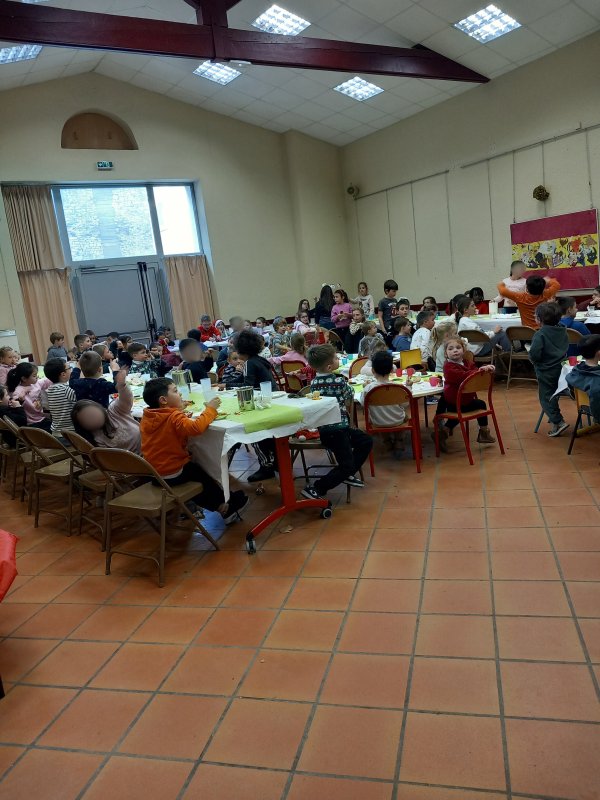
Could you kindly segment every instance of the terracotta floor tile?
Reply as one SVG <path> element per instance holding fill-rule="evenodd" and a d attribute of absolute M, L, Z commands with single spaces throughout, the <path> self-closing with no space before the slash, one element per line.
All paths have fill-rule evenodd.
<path fill-rule="evenodd" d="M 108 604 L 123 605 L 144 605 L 155 606 L 159 604 L 172 594 L 174 590 L 181 582 L 179 579 L 170 579 L 167 583 L 165 587 L 158 587 L 153 575 L 152 577 L 134 577 L 129 580 L 108 599 Z"/>
<path fill-rule="evenodd" d="M 13 800 L 30 800 L 30 798 L 44 798 L 44 800 L 75 800 L 102 762 L 102 756 L 79 753 L 68 753 L 46 750 L 31 750 L 26 754 L 2 783 L 0 790 L 4 796 Z"/>
<path fill-rule="evenodd" d="M 319 527 L 316 524 L 314 527 L 306 526 L 297 528 L 292 526 L 292 530 L 287 532 L 287 526 L 281 529 L 275 531 L 261 542 L 262 536 L 259 539 L 257 545 L 260 551 L 279 551 L 284 550 L 289 551 L 293 550 L 298 551 L 303 551 L 312 550 L 315 545 L 321 536 Z"/>
<path fill-rule="evenodd" d="M 487 580 L 489 573 L 488 558 L 487 553 L 479 552 L 430 552 L 428 557 L 426 577 L 430 579 Z"/>
<path fill-rule="evenodd" d="M 429 528 L 431 512 L 428 508 L 399 506 L 384 510 L 381 514 L 377 523 L 377 529 L 390 528 L 396 529 L 403 528 L 406 532 L 415 529 L 425 529 Z"/>
<path fill-rule="evenodd" d="M 493 658 L 495 654 L 493 631 L 491 618 L 471 616 L 445 616 L 425 616 L 420 619 L 416 651 L 417 655 L 427 655 L 484 658 Z"/>
<path fill-rule="evenodd" d="M 348 615 L 339 644 L 339 651 L 355 652 L 397 654 L 411 654 L 416 618 L 413 614 L 402 614 L 359 612 L 352 612 Z"/>
<path fill-rule="evenodd" d="M 550 531 L 552 540 L 557 551 L 600 551 L 600 530 L 595 527 L 564 527 L 562 528 L 551 528 Z M 600 573 L 597 577 L 600 579 Z"/>
<path fill-rule="evenodd" d="M 507 716 L 532 717 L 600 722 L 600 709 L 598 705 L 593 684 L 588 667 L 570 664 L 528 663 L 502 662 L 501 667 L 505 712 Z"/>
<path fill-rule="evenodd" d="M 579 622 L 590 657 L 595 662 L 600 662 L 600 619 L 584 619 Z"/>
<path fill-rule="evenodd" d="M 43 609 L 43 604 L 25 603 L 5 603 L 0 604 L 0 637 L 7 636 L 24 624 L 28 620 L 38 613 L 39 609 Z M 54 638 L 48 636 L 45 638 Z"/>
<path fill-rule="evenodd" d="M 402 713 L 398 711 L 319 706 L 315 714 L 297 768 L 303 771 L 391 780 L 394 774 L 402 717 Z"/>
<path fill-rule="evenodd" d="M 213 609 L 201 608 L 160 607 L 151 613 L 137 630 L 132 633 L 129 641 L 162 643 L 187 644 L 192 641 L 211 614 Z"/>
<path fill-rule="evenodd" d="M 343 551 L 354 550 L 364 551 L 368 546 L 372 534 L 370 529 L 360 530 L 330 530 L 326 529 L 319 538 L 315 548 L 317 551 L 326 550 L 339 550 Z"/>
<path fill-rule="evenodd" d="M 561 581 L 493 581 L 496 613 L 500 615 L 569 616 L 570 611 Z"/>
<path fill-rule="evenodd" d="M 202 558 L 199 563 L 192 571 L 193 576 L 214 576 L 235 577 L 240 575 L 247 569 L 249 562 L 248 555 L 246 552 L 228 551 L 220 551 L 216 552 L 207 552 Z"/>
<path fill-rule="evenodd" d="M 505 496 L 514 491 L 528 490 L 533 485 L 528 477 L 520 474 L 492 474 L 486 474 L 485 482 L 486 488 L 486 492 L 491 491 L 501 491 Z M 577 485 L 581 485 L 580 481 Z"/>
<path fill-rule="evenodd" d="M 417 612 L 421 584 L 420 580 L 392 580 L 360 579 L 352 603 L 352 611 L 395 612 L 399 613 L 406 612 Z"/>
<path fill-rule="evenodd" d="M 495 664 L 491 661 L 451 659 L 415 658 L 409 704 L 412 709 L 427 710 L 439 712 L 458 712 L 476 714 L 499 714 L 498 690 Z"/>
<path fill-rule="evenodd" d="M 267 608 L 279 608 L 285 599 L 295 579 L 288 577 L 245 578 L 244 577 L 239 579 L 235 586 L 224 599 L 222 605 L 227 606 Z"/>
<path fill-rule="evenodd" d="M 287 773 L 246 768 L 230 767 L 206 764 L 200 764 L 184 795 L 182 800 L 258 800 L 279 800 L 288 778 Z"/>
<path fill-rule="evenodd" d="M 125 577 L 113 575 L 108 576 L 102 575 L 100 576 L 85 576 L 73 583 L 63 592 L 56 598 L 56 602 L 63 603 L 105 603 L 111 595 L 124 585 L 127 579 Z"/>
<path fill-rule="evenodd" d="M 485 527 L 485 516 L 483 508 L 463 508 L 459 507 L 451 510 L 436 508 L 433 513 L 432 525 L 432 529 L 460 528 L 473 529 L 481 529 Z"/>
<path fill-rule="evenodd" d="M 576 614 L 581 617 L 600 617 L 600 582 L 589 582 L 576 581 L 568 583 L 568 590 L 574 606 Z"/>
<path fill-rule="evenodd" d="M 506 728 L 511 779 L 513 791 L 535 795 L 549 795 L 582 800 L 596 796 L 598 788 L 598 754 L 600 747 L 600 727 L 580 724 L 518 720 L 506 720 Z"/>
<path fill-rule="evenodd" d="M 125 641 L 148 615 L 151 609 L 141 606 L 102 606 L 86 619 L 70 636 L 71 639 L 81 639 L 105 641 Z"/>
<path fill-rule="evenodd" d="M 594 500 L 589 490 L 584 488 L 571 488 L 567 491 L 558 493 L 553 489 L 549 488 L 545 489 L 539 488 L 537 492 L 542 508 L 553 506 L 561 506 L 563 507 L 574 506 L 595 505 Z"/>
<path fill-rule="evenodd" d="M 53 600 L 70 586 L 73 582 L 78 579 L 74 576 L 40 576 L 31 577 L 25 585 L 15 591 L 5 598 L 5 602 L 34 603 L 46 603 Z"/>
<path fill-rule="evenodd" d="M 28 673 L 57 646 L 57 641 L 49 639 L 30 639 L 8 638 L 3 641 L 0 646 L 0 660 L 1 676 L 4 681 L 11 682 L 17 682 Z"/>
<path fill-rule="evenodd" d="M 94 676 L 116 651 L 118 646 L 116 643 L 77 642 L 65 641 L 60 644 L 30 673 L 23 679 L 28 683 L 67 686 L 83 686 Z"/>
<path fill-rule="evenodd" d="M 162 757 L 195 759 L 199 757 L 226 706 L 226 698 L 216 698 L 164 695 L 159 695 L 154 697 L 119 747 L 119 752 Z"/>
<path fill-rule="evenodd" d="M 445 614 L 470 614 L 483 615 L 492 614 L 490 584 L 488 580 L 483 581 L 435 580 L 425 580 L 422 612 L 428 614 L 432 613 Z"/>
<path fill-rule="evenodd" d="M 234 692 L 254 655 L 255 651 L 250 649 L 223 647 L 190 647 L 162 686 L 163 691 L 190 694 L 206 694 L 229 695 Z"/>
<path fill-rule="evenodd" d="M 249 559 L 249 565 L 245 573 L 246 577 L 263 577 L 270 576 L 279 577 L 294 576 L 298 575 L 302 568 L 306 558 L 306 554 L 302 551 L 293 551 L 259 551 L 253 558 Z"/>
<path fill-rule="evenodd" d="M 62 557 L 59 553 L 25 553 L 17 557 L 17 567 L 19 575 L 37 575 L 53 562 Z M 51 573 L 54 574 L 61 574 L 59 573 Z"/>
<path fill-rule="evenodd" d="M 32 743 L 75 695 L 75 690 L 50 687 L 15 686 L 2 701 L 2 714 L 0 718 L 0 742 L 27 744 Z"/>
<path fill-rule="evenodd" d="M 286 800 L 390 800 L 392 791 L 392 783 L 372 782 L 356 780 L 330 778 L 300 775 L 295 775 Z"/>
<path fill-rule="evenodd" d="M 269 628 L 276 616 L 277 611 L 269 609 L 255 609 L 221 608 L 214 613 L 197 638 L 195 644 L 214 645 L 231 645 L 249 647 L 258 647 L 261 643 Z"/>
<path fill-rule="evenodd" d="M 202 606 L 213 607 L 219 605 L 230 588 L 234 585 L 235 579 L 228 577 L 193 577 L 184 580 L 164 599 L 163 604 L 167 606 Z"/>
<path fill-rule="evenodd" d="M 176 800 L 192 768 L 192 763 L 134 758 L 123 756 L 113 756 L 108 761 L 84 796 L 85 800 L 105 800 L 109 797 L 113 800 L 146 800 L 151 797 L 163 800 Z"/>
<path fill-rule="evenodd" d="M 4 746 L 0 748 L 0 778 L 12 767 L 20 756 L 25 752 L 25 748 L 8 746 Z"/>
<path fill-rule="evenodd" d="M 430 553 L 439 551 L 442 552 L 453 551 L 470 552 L 487 552 L 487 539 L 485 530 L 467 529 L 468 530 L 452 529 L 437 529 L 431 532 L 430 543 Z"/>
<path fill-rule="evenodd" d="M 457 508 L 482 508 L 484 504 L 483 492 L 475 488 L 471 489 L 465 489 L 450 488 L 446 489 L 439 489 L 436 494 L 434 500 L 434 504 L 436 508 L 456 509 Z"/>
<path fill-rule="evenodd" d="M 99 751 L 111 751 L 149 699 L 150 694 L 138 692 L 119 692 L 84 690 L 50 727 L 40 740 L 42 746 Z"/>
<path fill-rule="evenodd" d="M 569 619 L 546 617 L 529 617 L 525 618 L 501 617 L 497 619 L 497 625 L 500 659 L 518 659 L 548 661 L 583 661 L 584 657 L 573 621 Z"/>
<path fill-rule="evenodd" d="M 371 552 L 367 554 L 362 576 L 363 578 L 420 579 L 423 571 L 423 554 L 418 552 L 403 552 L 394 551 L 390 552 Z"/>
<path fill-rule="evenodd" d="M 90 552 L 74 549 L 56 558 L 45 567 L 42 574 L 51 575 L 75 575 L 79 576 L 84 575 L 95 567 L 103 566 L 104 559 L 104 555 L 98 551 Z"/>
<path fill-rule="evenodd" d="M 179 646 L 162 644 L 158 645 L 149 645 L 134 643 L 125 643 L 93 680 L 90 685 L 95 688 L 132 689 L 152 691 L 157 689 L 162 681 L 175 664 L 183 648 Z"/>
<path fill-rule="evenodd" d="M 554 556 L 551 552 L 493 552 L 492 557 L 492 572 L 494 580 L 556 580 L 560 579 Z"/>
<path fill-rule="evenodd" d="M 549 527 L 600 526 L 600 510 L 595 506 L 549 506 L 544 509 L 544 516 Z"/>
<path fill-rule="evenodd" d="M 514 528 L 539 528 L 544 526 L 544 521 L 539 508 L 526 506 L 518 509 L 518 513 L 514 513 L 508 514 L 506 508 L 487 508 L 487 517 L 488 527 L 491 529 L 497 528 L 502 529 L 509 527 Z"/>
<path fill-rule="evenodd" d="M 310 711 L 309 704 L 287 703 L 245 699 L 234 701 L 220 725 L 206 753 L 206 759 L 212 761 L 284 769 L 291 767 L 303 734 Z"/>
<path fill-rule="evenodd" d="M 559 559 L 563 574 L 566 580 L 600 580 L 600 552 L 560 552 Z"/>
<path fill-rule="evenodd" d="M 259 651 L 257 657 L 242 684 L 239 693 L 243 697 L 260 698 L 280 700 L 314 701 L 329 661 L 329 654 L 322 652 L 307 652 L 284 650 L 266 650 Z"/>
<path fill-rule="evenodd" d="M 494 792 L 491 796 L 488 792 L 483 793 L 479 792 L 461 789 L 457 790 L 452 790 L 445 788 L 437 788 L 426 786 L 413 786 L 400 784 L 397 796 L 398 800 L 493 800 L 506 800 L 506 795 Z"/>
<path fill-rule="evenodd" d="M 66 637 L 75 629 L 99 607 L 95 605 L 79 604 L 51 604 L 43 608 L 34 616 L 26 622 L 13 634 L 17 636 L 31 637 L 54 638 L 58 639 Z M 6 608 L 10 608 L 10 604 L 6 604 Z"/>
<path fill-rule="evenodd" d="M 574 464 L 567 457 L 561 458 L 560 456 L 554 455 L 553 459 L 543 458 L 528 458 L 527 460 L 530 471 L 535 474 L 550 475 L 548 474 L 562 475 L 563 472 L 576 471 Z"/>
<path fill-rule="evenodd" d="M 285 607 L 291 609 L 337 610 L 342 611 L 346 609 L 349 603 L 356 581 L 351 579 L 317 578 L 299 578 L 290 596 L 286 602 Z"/>
<path fill-rule="evenodd" d="M 401 780 L 416 782 L 501 790 L 505 788 L 505 777 L 502 753 L 500 719 L 489 718 L 420 714 L 408 713 L 400 775 Z"/>
<path fill-rule="evenodd" d="M 492 529 L 489 534 L 490 548 L 493 552 L 504 552 L 551 551 L 551 545 L 545 529 L 541 528 L 504 528 L 504 529 Z"/>
<path fill-rule="evenodd" d="M 398 551 L 421 552 L 425 549 L 427 542 L 427 531 L 415 532 L 400 532 L 390 529 L 378 529 L 373 536 L 370 547 L 370 551 Z"/>
<path fill-rule="evenodd" d="M 346 552 L 338 551 L 316 551 L 311 554 L 306 562 L 302 571 L 302 577 L 357 578 L 361 570 L 365 556 L 364 552 L 356 551 L 350 551 Z"/>
<path fill-rule="evenodd" d="M 404 707 L 409 661 L 407 656 L 369 655 L 338 653 L 333 658 L 320 699 L 322 703 L 390 708 L 400 708 Z"/>
<path fill-rule="evenodd" d="M 538 506 L 537 498 L 532 489 L 517 489 L 509 491 L 503 490 L 494 490 L 490 488 L 486 489 L 485 504 L 487 508 L 502 508 L 507 510 L 507 507 L 511 509 L 520 508 L 524 506 Z"/>
<path fill-rule="evenodd" d="M 331 650 L 334 644 L 344 615 L 338 612 L 327 612 L 283 610 L 278 617 L 264 644 L 265 647 L 316 650 Z"/>

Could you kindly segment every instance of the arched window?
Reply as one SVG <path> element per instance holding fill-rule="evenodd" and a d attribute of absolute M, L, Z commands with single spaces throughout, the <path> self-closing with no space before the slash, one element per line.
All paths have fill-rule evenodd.
<path fill-rule="evenodd" d="M 137 150 L 138 146 L 132 133 L 125 124 L 102 113 L 96 112 L 84 112 L 73 116 L 68 120 L 63 127 L 61 139 L 61 148 L 66 149 L 128 150 Z"/>

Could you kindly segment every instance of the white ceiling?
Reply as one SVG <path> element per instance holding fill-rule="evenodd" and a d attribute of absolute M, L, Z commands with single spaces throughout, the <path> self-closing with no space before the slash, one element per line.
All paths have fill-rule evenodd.
<path fill-rule="evenodd" d="M 386 90 L 370 100 L 358 102 L 331 90 L 352 75 L 312 70 L 251 66 L 243 67 L 243 75 L 224 87 L 192 74 L 199 62 L 192 60 L 45 47 L 36 60 L 0 65 L 0 91 L 77 74 L 93 71 L 197 106 L 279 132 L 295 129 L 340 147 L 473 88 L 476 84 L 362 75 Z M 494 0 L 499 7 L 520 22 L 522 27 L 483 46 L 451 25 L 483 7 L 492 0 L 278 0 L 280 5 L 312 22 L 303 35 L 397 46 L 425 45 L 493 79 L 498 76 L 600 29 L 600 0 Z M 181 0 L 50 0 L 49 6 L 193 23 L 195 11 Z M 229 12 L 230 27 L 251 28 L 251 22 L 277 0 L 243 0 Z"/>

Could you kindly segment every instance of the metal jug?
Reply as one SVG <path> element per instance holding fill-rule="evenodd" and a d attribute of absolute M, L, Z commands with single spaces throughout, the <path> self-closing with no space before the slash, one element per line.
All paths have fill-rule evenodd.
<path fill-rule="evenodd" d="M 191 371 L 186 369 L 173 369 L 171 372 L 172 379 L 178 388 L 181 395 L 183 396 L 184 400 L 190 400 L 190 385 L 192 380 Z"/>
<path fill-rule="evenodd" d="M 247 386 L 242 386 L 237 389 L 237 396 L 240 412 L 255 410 L 254 393 L 253 387 Z"/>

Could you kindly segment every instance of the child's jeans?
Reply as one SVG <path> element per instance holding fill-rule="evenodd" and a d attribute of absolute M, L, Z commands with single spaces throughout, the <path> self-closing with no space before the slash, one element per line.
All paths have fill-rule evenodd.
<path fill-rule="evenodd" d="M 549 369 L 541 369 L 535 368 L 536 375 L 538 382 L 538 388 L 540 405 L 552 424 L 556 425 L 562 422 L 563 418 L 560 409 L 558 396 L 553 396 L 557 389 L 562 367 L 563 366 L 559 365 Z"/>
<path fill-rule="evenodd" d="M 466 412 L 478 410 L 486 408 L 486 403 L 477 397 L 468 403 L 463 403 L 461 406 L 461 411 Z M 456 412 L 456 405 L 449 403 L 442 397 L 438 405 L 437 413 L 450 412 Z M 478 418 L 477 422 L 480 427 L 488 427 L 488 420 L 487 416 Z M 458 420 L 450 419 L 446 421 L 446 427 L 452 429 L 459 425 Z"/>
<path fill-rule="evenodd" d="M 320 437 L 322 445 L 334 454 L 337 464 L 330 472 L 316 480 L 313 488 L 322 496 L 340 484 L 346 479 L 357 472 L 368 457 L 373 445 L 373 441 L 371 437 L 362 431 L 354 428 L 340 428 L 331 430 L 320 430 Z"/>
<path fill-rule="evenodd" d="M 184 466 L 181 474 L 174 478 L 165 479 L 166 483 L 171 486 L 176 486 L 191 481 L 196 481 L 202 483 L 204 489 L 197 495 L 193 499 L 199 506 L 210 511 L 217 511 L 221 505 L 225 504 L 225 499 L 223 491 L 221 487 L 213 478 L 209 476 L 201 466 L 192 461 L 188 461 Z"/>

